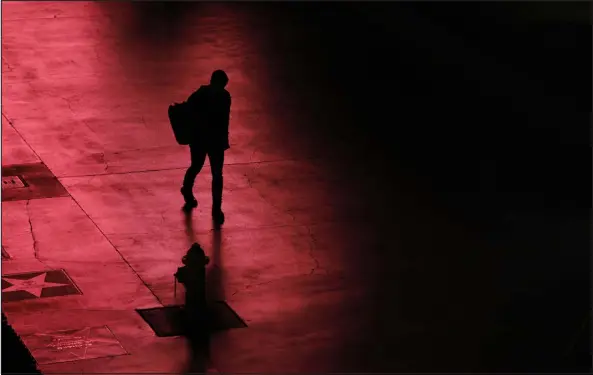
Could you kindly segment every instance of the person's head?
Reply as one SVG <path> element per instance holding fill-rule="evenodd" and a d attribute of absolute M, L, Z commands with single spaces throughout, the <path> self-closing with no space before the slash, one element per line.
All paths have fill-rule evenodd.
<path fill-rule="evenodd" d="M 210 85 L 220 88 L 224 88 L 228 83 L 229 79 L 226 73 L 222 70 L 217 70 L 212 73 L 210 81 Z"/>
<path fill-rule="evenodd" d="M 210 260 L 208 256 L 206 256 L 204 251 L 198 243 L 194 243 L 183 258 L 182 260 L 183 264 L 187 265 L 191 265 L 204 266 L 208 264 Z"/>

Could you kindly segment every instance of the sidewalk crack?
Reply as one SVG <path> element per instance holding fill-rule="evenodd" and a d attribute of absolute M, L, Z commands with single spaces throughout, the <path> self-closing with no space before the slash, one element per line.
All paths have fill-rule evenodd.
<path fill-rule="evenodd" d="M 305 226 L 308 232 L 309 242 L 309 250 L 308 254 L 312 261 L 313 261 L 314 265 L 310 272 L 310 276 L 314 274 L 318 271 L 323 271 L 323 273 L 327 275 L 329 274 L 328 270 L 321 266 L 321 265 L 315 254 L 315 251 L 317 247 L 317 240 L 310 227 L 311 226 Z"/>
<path fill-rule="evenodd" d="M 39 255 L 38 242 L 35 235 L 32 223 L 30 208 L 30 200 L 27 200 L 26 207 L 27 214 L 28 218 L 29 228 L 30 226 L 30 232 L 33 242 L 33 252 L 35 259 L 39 259 Z"/>
<path fill-rule="evenodd" d="M 249 176 L 248 173 L 244 173 L 244 175 L 247 181 L 249 187 L 256 191 L 256 192 L 262 200 L 277 210 L 291 217 L 292 221 L 293 222 L 297 222 L 295 215 L 289 210 L 288 209 L 284 209 L 280 207 L 273 203 L 269 200 L 257 189 L 253 186 L 253 182 Z M 253 167 L 252 170 L 255 171 L 255 167 Z"/>
<path fill-rule="evenodd" d="M 35 233 L 33 227 L 30 208 L 30 201 L 32 200 L 27 200 L 26 207 L 27 216 L 30 229 L 30 233 L 33 241 L 33 254 L 35 259 L 47 267 L 50 268 L 39 256 L 39 243 L 35 235 Z"/>

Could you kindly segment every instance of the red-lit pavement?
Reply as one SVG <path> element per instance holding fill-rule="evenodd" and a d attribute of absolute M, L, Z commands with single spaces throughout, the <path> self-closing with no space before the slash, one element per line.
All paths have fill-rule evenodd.
<path fill-rule="evenodd" d="M 475 371 L 497 336 L 496 309 L 505 301 L 492 276 L 499 264 L 499 254 L 426 207 L 430 205 L 409 192 L 418 190 L 394 168 L 388 185 L 380 182 L 379 166 L 356 163 L 361 157 L 337 136 L 329 142 L 323 130 L 347 115 L 335 110 L 340 104 L 321 87 L 308 86 L 282 62 L 303 63 L 308 59 L 297 53 L 301 43 L 274 44 L 274 38 L 297 30 L 286 10 L 273 17 L 242 4 L 186 4 L 173 7 L 151 3 L 60 2 L 2 2 L 2 167 L 43 163 L 66 189 L 67 195 L 2 201 L 2 244 L 11 259 L 2 259 L 2 276 L 61 269 L 47 276 L 22 276 L 10 290 L 33 291 L 36 298 L 10 302 L 3 294 L 3 310 L 20 337 L 70 330 L 81 337 L 47 355 L 47 348 L 32 348 L 44 372 L 169 373 L 182 372 L 188 359 L 183 337 L 158 338 L 135 310 L 175 304 L 173 275 L 192 241 L 200 242 L 213 260 L 208 277 L 211 296 L 225 300 L 249 326 L 213 334 L 210 371 L 237 372 Z M 229 90 L 233 96 L 230 149 L 226 155 L 223 207 L 227 220 L 220 232 L 212 228 L 209 166 L 199 175 L 194 193 L 201 204 L 188 219 L 182 212 L 179 188 L 190 157 L 187 148 L 176 144 L 167 120 L 167 105 L 184 99 L 216 69 L 224 69 L 230 77 Z M 94 340 L 107 348 L 76 352 L 92 327 L 97 333 Z M 77 286 L 60 296 L 43 294 L 42 288 L 56 288 L 68 281 L 65 275 Z M 59 355 L 58 364 L 48 358 Z"/>
<path fill-rule="evenodd" d="M 364 284 L 372 259 L 368 252 L 372 247 L 363 215 L 364 203 L 351 199 L 346 175 L 335 168 L 330 175 L 309 140 L 300 138 L 285 122 L 299 109 L 288 101 L 284 119 L 266 108 L 276 106 L 282 87 L 274 87 L 262 46 L 257 46 L 257 33 L 265 32 L 263 22 L 223 5 L 206 6 L 192 14 L 178 13 L 170 23 L 153 19 L 135 4 L 67 3 L 2 3 L 3 119 L 2 166 L 43 162 L 66 188 L 70 196 L 2 202 L 2 243 L 12 259 L 3 262 L 2 275 L 64 269 L 83 294 L 9 302 L 4 297 L 3 311 L 40 362 L 43 372 L 163 373 L 180 372 L 185 366 L 187 354 L 183 338 L 159 338 L 134 310 L 175 303 L 173 275 L 190 243 L 197 241 L 205 247 L 216 264 L 209 276 L 210 287 L 219 299 L 225 299 L 250 327 L 222 332 L 212 337 L 212 367 L 221 371 L 305 371 L 349 368 L 343 350 L 364 326 Z M 171 102 L 183 100 L 217 68 L 225 69 L 230 77 L 233 106 L 230 150 L 226 156 L 224 209 L 228 218 L 218 238 L 210 223 L 209 167 L 197 180 L 196 195 L 201 203 L 189 221 L 182 215 L 179 188 L 189 157 L 187 147 L 177 146 L 169 128 L 166 109 Z M 128 354 L 123 356 L 119 349 L 100 358 L 60 348 L 52 357 L 27 338 L 32 335 L 107 326 Z M 373 364 L 361 364 L 361 371 Z"/>
<path fill-rule="evenodd" d="M 436 307 L 443 296 L 433 296 L 430 303 L 411 289 L 430 291 L 432 281 L 417 279 L 414 269 L 423 253 L 417 249 L 455 238 L 454 230 L 439 229 L 433 218 L 408 202 L 409 196 L 390 188 L 391 197 L 364 185 L 373 181 L 344 160 L 337 141 L 333 148 L 319 148 L 319 140 L 300 134 L 312 126 L 299 123 L 329 120 L 308 118 L 288 93 L 292 90 L 283 67 L 273 66 L 275 54 L 290 53 L 291 46 L 269 46 L 264 43 L 272 21 L 238 6 L 212 5 L 193 10 L 159 12 L 158 5 L 86 2 L 58 3 L 3 3 L 3 120 L 3 166 L 43 162 L 67 189 L 67 197 L 2 202 L 3 244 L 12 259 L 3 262 L 3 275 L 63 268 L 83 294 L 3 303 L 3 309 L 20 336 L 107 325 L 129 354 L 41 365 L 44 372 L 181 372 L 187 357 L 183 338 L 158 338 L 134 310 L 175 303 L 173 275 L 190 243 L 197 240 L 214 259 L 209 281 L 216 298 L 225 299 L 250 327 L 218 333 L 212 337 L 212 368 L 227 372 L 338 371 L 372 371 L 422 368 L 425 356 L 460 364 L 462 359 L 432 352 L 450 334 L 446 322 L 462 317 L 429 318 L 446 313 Z M 212 229 L 210 217 L 210 171 L 206 166 L 194 189 L 201 205 L 187 221 L 182 212 L 179 187 L 189 156 L 187 148 L 176 145 L 167 120 L 167 105 L 182 100 L 218 67 L 227 70 L 233 101 L 230 150 L 226 156 L 224 209 L 228 218 L 218 237 Z M 387 200 L 400 208 L 386 220 L 374 217 Z M 446 273 L 435 257 L 423 269 L 441 280 Z M 472 357 L 469 341 L 459 355 Z"/>

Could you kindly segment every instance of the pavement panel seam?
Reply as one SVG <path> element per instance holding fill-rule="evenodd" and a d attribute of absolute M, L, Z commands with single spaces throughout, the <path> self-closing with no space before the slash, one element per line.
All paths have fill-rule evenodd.
<path fill-rule="evenodd" d="M 165 171 L 184 170 L 189 167 L 173 167 L 175 168 L 151 169 L 120 172 L 100 173 L 96 174 L 74 175 L 56 175 L 57 178 L 62 179 L 71 178 L 92 177 L 116 175 L 123 175 L 141 173 L 145 173 Z M 294 159 L 286 158 L 274 160 L 267 160 L 243 162 L 224 163 L 225 166 L 248 165 L 252 165 L 257 166 L 257 165 L 278 163 L 285 162 L 312 161 L 322 159 L 321 157 L 313 157 L 309 158 L 304 158 Z M 139 151 L 151 149 L 150 147 L 145 149 L 140 149 L 126 150 L 115 152 L 113 153 L 116 154 L 131 151 Z M 105 153 L 101 153 L 104 157 Z"/>
<path fill-rule="evenodd" d="M 149 286 L 142 278 L 139 274 L 125 258 L 123 255 L 108 237 L 97 224 L 90 216 L 82 207 L 78 201 L 71 195 L 70 196 L 71 198 L 81 210 L 93 224 L 101 234 L 109 243 L 118 254 L 123 261 L 138 278 L 142 283 L 151 293 L 158 302 L 159 304 L 163 305 L 162 301 L 159 298 Z"/>
<path fill-rule="evenodd" d="M 114 245 L 111 241 L 100 228 L 97 224 L 88 214 L 82 207 L 76 199 L 69 193 L 67 187 L 66 190 L 70 197 L 93 224 L 101 234 L 105 238 L 118 254 L 124 262 L 132 271 L 144 285 L 151 293 L 158 302 L 162 305 L 162 303 L 156 294 L 152 291 L 148 285 L 140 276 L 134 269 L 131 265 L 124 257 L 121 253 Z M 2 116 L 6 119 L 8 123 L 15 131 L 21 138 L 33 153 L 37 156 L 39 160 L 43 163 L 43 159 L 35 151 L 22 135 L 16 128 L 13 123 L 6 115 L 3 111 Z M 36 247 L 36 241 L 33 236 L 34 246 L 34 250 L 35 258 L 43 264 L 45 265 L 38 257 L 38 251 Z M 27 202 L 27 212 L 29 216 L 29 222 L 31 230 L 31 235 L 34 236 L 33 231 L 32 225 L 31 218 L 28 207 L 30 199 Z M 53 175 L 53 173 L 49 167 L 48 168 Z"/>
<path fill-rule="evenodd" d="M 8 118 L 4 112 L 5 111 L 2 111 L 2 115 L 6 120 L 9 125 L 13 128 L 16 133 L 29 148 L 34 155 L 38 158 L 38 160 L 45 164 L 40 156 L 31 146 L 23 136 L 14 125 L 12 121 Z M 48 168 L 53 175 L 53 172 L 48 166 Z"/>
<path fill-rule="evenodd" d="M 358 225 L 366 223 L 368 222 L 363 219 L 349 218 L 351 219 L 333 220 L 325 220 L 308 224 L 297 222 L 289 224 L 280 224 L 260 225 L 252 227 L 225 227 L 224 230 L 227 233 L 231 233 L 252 232 L 262 230 L 269 230 L 287 228 L 296 228 L 301 227 L 310 230 L 311 227 L 331 225 L 341 224 L 348 225 Z M 144 232 L 145 233 L 131 232 L 114 232 L 112 233 L 105 233 L 106 236 L 122 236 L 145 235 L 150 233 Z M 202 235 L 217 231 L 217 229 L 206 229 L 202 230 L 195 230 L 193 233 Z M 175 232 L 181 233 L 185 233 L 186 229 L 181 229 Z M 310 242 L 316 243 L 315 238 Z"/>

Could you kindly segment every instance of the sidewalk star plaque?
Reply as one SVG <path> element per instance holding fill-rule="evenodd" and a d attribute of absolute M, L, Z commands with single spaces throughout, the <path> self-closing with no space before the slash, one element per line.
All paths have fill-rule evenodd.
<path fill-rule="evenodd" d="M 6 275 L 2 275 L 2 296 L 3 302 L 11 302 L 31 299 L 51 297 L 62 296 L 77 294 L 82 294 L 65 272 L 64 270 L 50 270 L 48 271 L 42 271 L 16 274 Z"/>
<path fill-rule="evenodd" d="M 43 364 L 66 362 L 97 358 L 119 356 L 129 354 L 122 346 L 110 329 L 106 326 L 99 326 L 97 327 L 87 327 L 80 329 L 68 330 L 49 333 L 40 333 L 22 337 L 23 340 L 38 363 Z"/>

